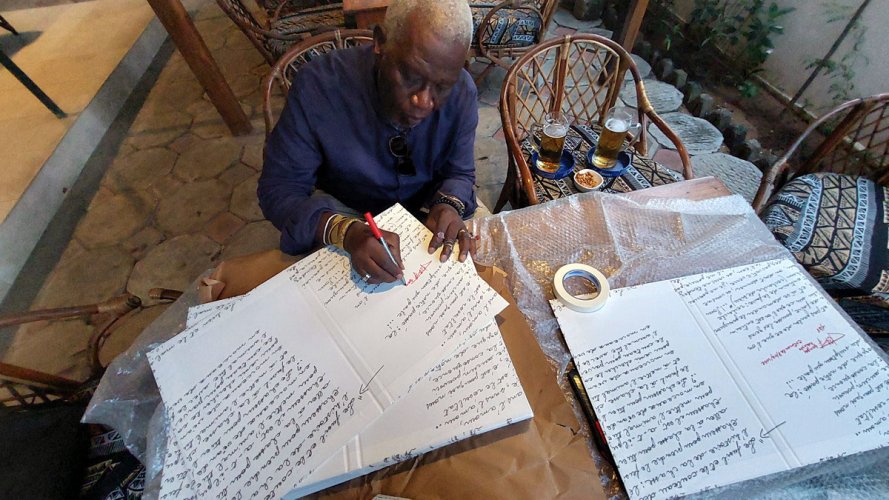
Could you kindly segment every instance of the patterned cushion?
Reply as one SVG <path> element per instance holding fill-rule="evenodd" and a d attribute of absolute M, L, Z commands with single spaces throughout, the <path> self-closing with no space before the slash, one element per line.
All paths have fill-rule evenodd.
<path fill-rule="evenodd" d="M 269 30 L 281 35 L 295 35 L 304 33 L 306 37 L 328 29 L 343 28 L 345 24 L 341 3 L 307 9 L 293 14 L 283 15 L 279 18 L 271 20 Z M 271 38 L 266 38 L 265 43 L 267 48 L 276 58 L 280 58 L 286 51 L 300 40 L 283 40 Z"/>
<path fill-rule="evenodd" d="M 787 183 L 771 200 L 762 214 L 763 220 L 778 240 L 788 248 L 802 265 L 833 295 L 843 296 L 889 292 L 889 250 L 887 246 L 887 218 L 888 210 L 886 189 L 865 178 L 831 173 L 818 173 L 801 176 Z"/>
<path fill-rule="evenodd" d="M 485 27 L 482 42 L 485 47 L 490 49 L 499 48 L 507 48 L 528 47 L 538 42 L 542 31 L 543 20 L 536 13 L 527 10 L 507 9 L 502 9 L 497 11 Z M 473 20 L 473 48 L 478 46 L 476 38 L 479 26 L 492 7 L 488 6 L 476 6 L 472 8 Z"/>

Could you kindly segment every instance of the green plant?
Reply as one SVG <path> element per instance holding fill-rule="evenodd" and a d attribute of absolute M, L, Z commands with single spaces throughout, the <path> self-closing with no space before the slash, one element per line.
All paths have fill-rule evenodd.
<path fill-rule="evenodd" d="M 762 66 L 774 48 L 773 38 L 783 33 L 784 29 L 780 23 L 783 18 L 796 9 L 782 8 L 773 1 L 767 4 L 765 0 L 695 0 L 689 23 L 689 31 L 691 39 L 702 47 L 713 46 L 734 57 L 734 67 L 741 71 L 742 79 L 738 87 L 744 97 L 751 97 L 758 92 L 758 88 L 752 80 L 753 76 L 762 71 Z"/>
<path fill-rule="evenodd" d="M 857 95 L 856 87 L 854 82 L 856 74 L 855 67 L 869 65 L 869 60 L 861 49 L 864 43 L 867 27 L 862 24 L 859 18 L 853 18 L 852 24 L 848 29 L 851 36 L 851 44 L 844 54 L 837 58 L 837 54 L 823 58 L 806 59 L 806 69 L 814 69 L 821 66 L 823 74 L 827 76 L 830 80 L 828 92 L 835 104 L 849 100 Z M 827 24 L 849 21 L 855 6 L 840 5 L 833 1 L 822 4 L 826 18 Z"/>

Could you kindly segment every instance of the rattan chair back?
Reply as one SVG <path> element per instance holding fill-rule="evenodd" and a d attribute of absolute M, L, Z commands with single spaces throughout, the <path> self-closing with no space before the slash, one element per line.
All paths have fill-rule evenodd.
<path fill-rule="evenodd" d="M 791 179 L 807 174 L 818 172 L 829 172 L 865 177 L 884 186 L 889 185 L 889 92 L 847 102 L 835 108 L 811 124 L 791 146 L 783 156 L 765 172 L 752 206 L 756 212 L 762 211 L 772 195 Z M 811 153 L 807 153 L 805 146 L 824 127 L 831 129 L 830 133 L 817 145 Z"/>
<path fill-rule="evenodd" d="M 283 55 L 273 67 L 265 81 L 263 87 L 264 96 L 263 101 L 263 109 L 267 138 L 270 133 L 276 121 L 272 107 L 272 96 L 276 85 L 286 97 L 290 89 L 294 77 L 299 68 L 312 59 L 326 53 L 345 48 L 372 43 L 374 33 L 370 30 L 356 30 L 337 30 L 320 34 L 300 42 Z"/>
<path fill-rule="evenodd" d="M 688 179 L 693 177 L 690 160 L 684 146 L 676 135 L 654 111 L 645 93 L 643 81 L 632 58 L 619 44 L 598 35 L 584 34 L 551 39 L 538 45 L 519 59 L 510 69 L 504 79 L 500 99 L 501 118 L 508 149 L 509 164 L 506 183 L 494 211 L 499 211 L 508 200 L 515 208 L 538 203 L 530 170 L 521 149 L 521 143 L 548 112 L 559 110 L 578 123 L 602 126 L 608 111 L 615 103 L 624 84 L 624 75 L 629 71 L 635 84 L 638 106 L 638 118 L 643 127 L 636 148 L 642 155 L 647 152 L 646 131 L 649 123 L 655 124 L 674 144 L 683 164 L 683 175 Z"/>
<path fill-rule="evenodd" d="M 296 11 L 287 1 L 258 2 L 266 19 L 258 19 L 251 10 L 247 8 L 241 0 L 216 0 L 219 6 L 247 37 L 270 65 L 274 65 L 280 55 L 296 43 L 320 32 L 334 30 L 343 25 L 342 3 L 324 3 Z"/>

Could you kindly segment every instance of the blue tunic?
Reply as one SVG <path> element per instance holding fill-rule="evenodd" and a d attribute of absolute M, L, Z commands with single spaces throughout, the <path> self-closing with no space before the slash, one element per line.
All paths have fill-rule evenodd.
<path fill-rule="evenodd" d="M 438 109 L 408 132 L 408 143 L 417 174 L 413 176 L 398 175 L 395 170 L 397 159 L 389 151 L 389 140 L 400 132 L 381 116 L 375 81 L 374 57 L 371 45 L 335 51 L 313 60 L 297 72 L 281 117 L 266 143 L 264 164 L 258 187 L 259 202 L 264 214 L 281 232 L 281 250 L 290 254 L 304 253 L 312 248 L 320 214 L 325 211 L 335 211 L 333 198 L 360 212 L 369 211 L 376 214 L 397 202 L 415 214 L 430 203 L 438 191 L 456 196 L 464 202 L 469 215 L 476 209 L 475 195 L 474 140 L 478 120 L 476 87 L 465 69 L 447 99 Z M 315 186 L 330 196 L 311 196 Z"/>

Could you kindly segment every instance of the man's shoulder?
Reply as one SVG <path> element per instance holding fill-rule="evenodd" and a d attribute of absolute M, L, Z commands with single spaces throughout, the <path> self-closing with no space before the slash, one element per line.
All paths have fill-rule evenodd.
<path fill-rule="evenodd" d="M 331 89 L 339 89 L 346 90 L 353 85 L 358 85 L 363 81 L 369 60 L 372 56 L 371 47 L 365 46 L 360 46 L 332 51 L 315 57 L 299 69 L 294 80 L 294 85 L 302 88 Z"/>

